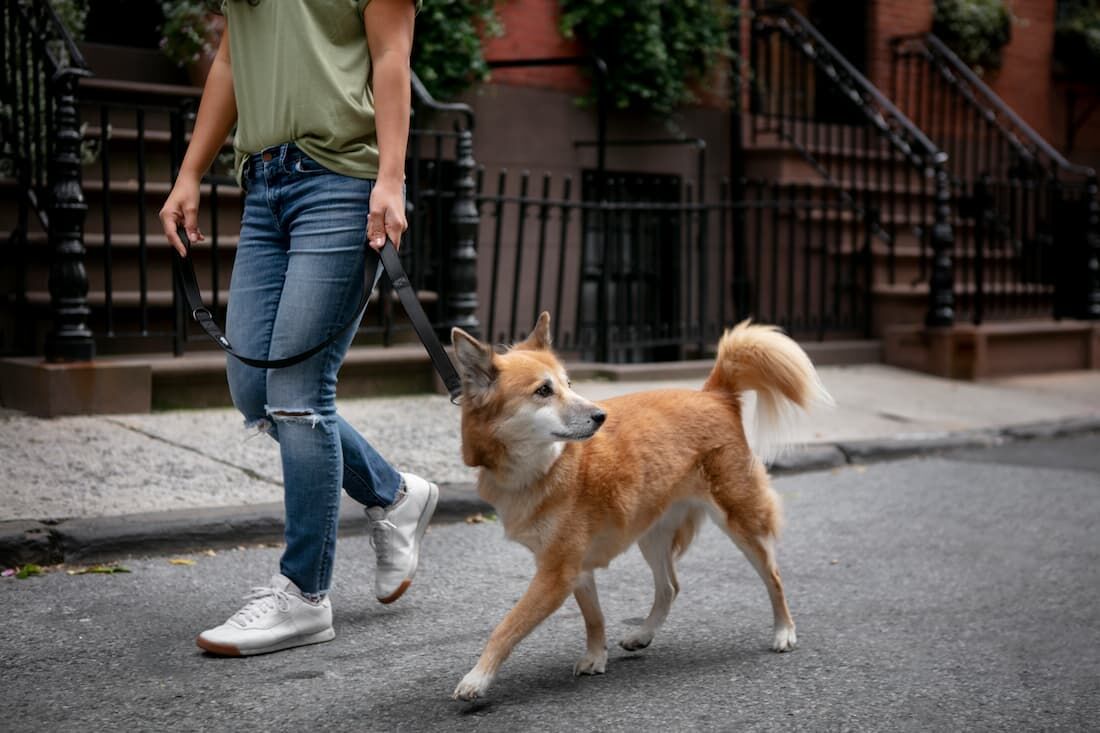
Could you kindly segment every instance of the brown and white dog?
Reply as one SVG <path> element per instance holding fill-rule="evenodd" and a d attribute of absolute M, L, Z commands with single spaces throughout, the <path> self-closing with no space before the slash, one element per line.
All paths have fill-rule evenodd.
<path fill-rule="evenodd" d="M 701 390 L 662 390 L 632 394 L 594 403 L 573 392 L 565 370 L 550 349 L 549 315 L 543 312 L 529 338 L 501 354 L 457 328 L 451 334 L 462 379 L 462 447 L 465 464 L 479 468 L 479 495 L 495 507 L 507 536 L 529 548 L 536 556 L 536 573 L 527 591 L 494 630 L 480 659 L 454 690 L 454 699 L 472 700 L 484 695 L 512 648 L 573 594 L 584 616 L 588 651 L 575 665 L 574 674 L 602 674 L 606 667 L 605 626 L 592 573 L 637 542 L 655 577 L 655 599 L 645 624 L 619 642 L 627 651 L 647 647 L 666 617 L 679 588 L 673 563 L 689 546 L 705 513 L 715 521 L 742 551 L 765 582 L 774 617 L 773 650 L 792 650 L 797 640 L 774 555 L 781 510 L 763 464 L 750 450 L 742 424 L 742 392 L 757 392 L 757 438 L 776 438 L 777 425 L 794 404 L 806 410 L 813 402 L 831 402 L 807 356 L 797 344 L 773 327 L 742 323 L 721 337 L 715 366 Z"/>

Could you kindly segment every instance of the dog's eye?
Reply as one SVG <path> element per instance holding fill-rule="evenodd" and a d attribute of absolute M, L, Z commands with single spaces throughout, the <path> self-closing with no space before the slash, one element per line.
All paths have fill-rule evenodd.
<path fill-rule="evenodd" d="M 552 396 L 554 392 L 552 387 L 548 382 L 542 385 L 535 391 L 535 395 L 539 396 L 544 398 Z"/>

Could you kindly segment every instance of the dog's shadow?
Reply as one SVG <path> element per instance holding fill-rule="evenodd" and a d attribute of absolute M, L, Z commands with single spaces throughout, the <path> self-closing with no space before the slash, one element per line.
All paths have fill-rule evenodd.
<path fill-rule="evenodd" d="M 607 672 L 602 675 L 573 676 L 570 668 L 559 656 L 537 660 L 525 659 L 522 670 L 519 664 L 506 665 L 485 698 L 463 705 L 458 714 L 462 716 L 491 714 L 521 705 L 560 701 L 564 696 L 584 694 L 588 686 L 598 686 L 602 693 L 637 691 L 640 683 L 662 689 L 690 685 L 692 680 L 714 675 L 720 670 L 724 674 L 755 674 L 763 662 L 778 656 L 765 645 L 734 647 L 726 639 L 726 645 L 699 640 L 694 643 L 669 642 L 633 652 L 625 651 L 612 642 L 608 650 Z"/>

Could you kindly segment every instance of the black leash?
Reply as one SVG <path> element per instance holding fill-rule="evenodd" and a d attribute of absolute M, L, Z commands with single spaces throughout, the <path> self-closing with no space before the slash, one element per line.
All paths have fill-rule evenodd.
<path fill-rule="evenodd" d="M 461 384 L 459 376 L 436 335 L 419 301 L 391 240 L 387 237 L 385 246 L 379 251 L 364 244 L 368 253 L 363 294 L 355 315 L 324 340 L 299 354 L 279 359 L 262 359 L 244 355 L 236 351 L 203 303 L 191 257 L 182 257 L 173 247 L 173 253 L 177 261 L 179 281 L 193 318 L 214 342 L 227 353 L 248 365 L 260 368 L 282 368 L 297 364 L 318 353 L 360 321 L 366 309 L 373 287 L 379 259 L 413 326 L 450 394 L 452 403 L 457 403 L 461 395 Z M 190 242 L 182 226 L 176 231 L 181 240 L 190 248 Z"/>

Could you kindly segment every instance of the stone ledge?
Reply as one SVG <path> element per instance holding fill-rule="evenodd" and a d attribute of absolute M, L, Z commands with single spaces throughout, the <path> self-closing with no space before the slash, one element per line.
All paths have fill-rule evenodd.
<path fill-rule="evenodd" d="M 889 326 L 884 335 L 884 355 L 887 364 L 950 378 L 972 380 L 1003 376 L 1086 369 L 1100 369 L 1100 323 L 1085 321 L 1044 321 L 993 322 L 979 325 L 959 324 L 945 328 L 928 328 L 918 324 Z"/>
<path fill-rule="evenodd" d="M 48 363 L 38 357 L 0 359 L 0 405 L 39 417 L 52 417 L 81 414 L 113 414 L 144 413 L 150 410 L 152 390 L 152 371 L 148 365 L 132 363 L 119 363 L 101 360 L 61 363 Z"/>

